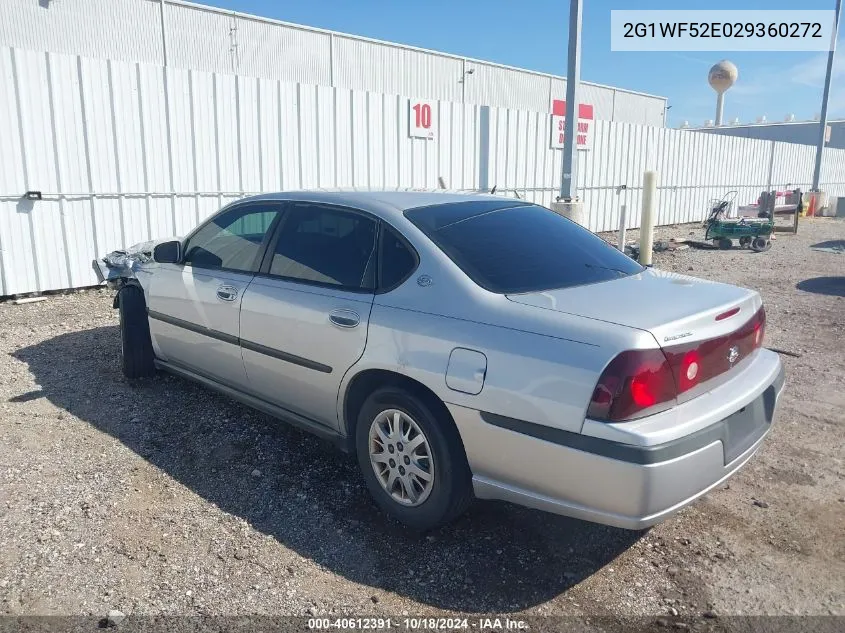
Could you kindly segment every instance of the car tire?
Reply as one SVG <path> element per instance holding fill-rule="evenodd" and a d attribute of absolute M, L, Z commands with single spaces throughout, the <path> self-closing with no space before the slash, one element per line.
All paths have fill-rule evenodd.
<path fill-rule="evenodd" d="M 464 512 L 472 501 L 472 476 L 457 428 L 446 412 L 436 416 L 433 409 L 425 400 L 399 387 L 384 387 L 373 392 L 364 403 L 358 415 L 355 442 L 359 465 L 369 490 L 378 505 L 385 513 L 417 531 L 427 531 L 448 523 Z M 398 418 L 406 435 L 394 434 L 385 445 L 374 429 L 378 425 L 383 430 Z M 410 467 L 393 481 L 392 492 L 388 492 L 387 483 L 391 478 L 390 472 L 397 474 L 403 467 L 399 460 L 392 469 L 389 464 L 377 461 L 390 455 L 404 461 Z M 410 487 L 418 496 L 416 502 L 407 494 L 409 481 Z M 406 437 L 409 445 L 418 443 L 412 450 L 402 444 L 401 437 Z M 418 474 L 424 470 L 432 479 L 427 483 Z M 421 444 L 417 438 L 417 430 L 424 437 Z M 428 462 L 420 456 L 426 453 L 430 456 Z"/>
<path fill-rule="evenodd" d="M 134 379 L 153 376 L 155 372 L 154 355 L 149 328 L 149 324 L 143 291 L 138 285 L 130 284 L 120 289 L 118 296 L 118 305 L 120 322 L 121 354 L 122 371 L 127 378 Z"/>

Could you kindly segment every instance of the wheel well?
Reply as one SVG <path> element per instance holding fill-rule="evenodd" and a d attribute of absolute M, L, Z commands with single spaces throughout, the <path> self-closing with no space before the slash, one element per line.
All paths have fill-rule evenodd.
<path fill-rule="evenodd" d="M 113 309 L 119 309 L 119 295 L 123 289 L 132 286 L 137 287 L 140 291 L 146 308 L 146 297 L 143 288 L 137 280 L 133 278 L 121 278 L 120 284 L 117 289 L 113 298 Z"/>
<path fill-rule="evenodd" d="M 437 417 L 453 422 L 450 412 L 441 399 L 430 389 L 423 384 L 407 376 L 389 370 L 371 369 L 362 372 L 354 377 L 347 388 L 343 411 L 346 430 L 348 439 L 354 447 L 355 428 L 361 408 L 369 395 L 379 388 L 386 386 L 400 387 L 410 392 L 425 402 Z"/>

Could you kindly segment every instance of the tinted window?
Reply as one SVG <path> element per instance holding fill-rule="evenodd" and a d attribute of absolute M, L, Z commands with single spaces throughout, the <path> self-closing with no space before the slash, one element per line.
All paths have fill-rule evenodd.
<path fill-rule="evenodd" d="M 379 262 L 380 268 L 380 288 L 392 288 L 404 280 L 417 265 L 417 257 L 392 229 L 385 227 L 382 234 Z"/>
<path fill-rule="evenodd" d="M 361 215 L 327 206 L 297 203 L 292 205 L 283 222 L 270 267 L 270 274 L 305 281 L 340 286 L 352 289 L 373 288 L 375 279 L 375 252 L 376 221 Z"/>
<path fill-rule="evenodd" d="M 190 238 L 185 247 L 185 264 L 203 268 L 221 268 L 242 271 L 251 271 L 264 239 L 278 212 L 261 205 L 246 205 L 233 208 L 219 215 L 202 227 Z"/>
<path fill-rule="evenodd" d="M 430 229 L 437 230 L 450 224 L 469 219 L 483 213 L 512 208 L 522 205 L 528 205 L 528 203 L 506 198 L 498 198 L 498 199 L 480 200 L 464 203 L 441 204 L 410 210 L 408 214 L 413 214 L 420 218 Z"/>
<path fill-rule="evenodd" d="M 409 210 L 405 214 L 478 285 L 496 293 L 517 293 L 554 289 L 605 281 L 641 272 L 641 266 L 586 229 L 547 209 L 534 205 L 511 206 L 503 209 L 480 208 L 476 214 L 469 213 L 475 201 Z M 454 221 L 448 222 L 448 210 L 443 207 L 454 207 Z"/>

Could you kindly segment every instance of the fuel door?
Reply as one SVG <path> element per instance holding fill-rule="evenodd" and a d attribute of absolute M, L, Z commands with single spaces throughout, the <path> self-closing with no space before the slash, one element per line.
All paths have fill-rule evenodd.
<path fill-rule="evenodd" d="M 483 353 L 465 348 L 454 348 L 451 353 L 446 373 L 446 384 L 452 390 L 473 395 L 480 393 L 483 387 L 487 369 L 487 358 Z"/>

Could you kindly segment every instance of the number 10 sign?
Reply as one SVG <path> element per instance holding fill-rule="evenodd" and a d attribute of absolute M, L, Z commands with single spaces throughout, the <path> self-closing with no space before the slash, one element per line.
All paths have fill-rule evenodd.
<path fill-rule="evenodd" d="M 416 100 L 411 99 L 409 102 L 409 136 L 413 138 L 434 139 L 437 132 L 436 109 L 436 102 L 432 101 Z"/>

